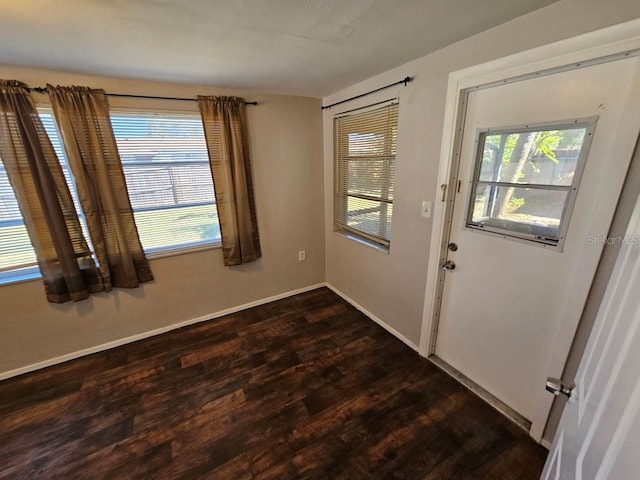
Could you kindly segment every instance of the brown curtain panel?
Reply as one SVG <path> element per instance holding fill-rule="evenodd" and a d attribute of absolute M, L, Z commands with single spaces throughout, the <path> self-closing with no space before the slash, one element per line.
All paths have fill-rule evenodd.
<path fill-rule="evenodd" d="M 110 120 L 107 98 L 103 90 L 94 90 L 84 87 L 54 87 L 48 84 L 47 89 L 69 162 L 74 176 L 81 205 L 84 212 L 105 289 L 109 292 L 113 287 L 136 288 L 139 283 L 154 280 L 140 241 L 128 193 L 122 166 Z"/>
<path fill-rule="evenodd" d="M 232 97 L 198 96 L 198 103 L 202 116 L 214 184 L 217 208 L 221 230 L 224 263 L 228 266 L 237 265 L 258 259 L 261 255 L 252 180 L 244 99 Z"/>
<path fill-rule="evenodd" d="M 30 239 L 35 251 L 42 276 L 48 301 L 55 303 L 62 303 L 70 300 L 77 301 L 87 298 L 91 292 L 102 291 L 104 287 L 83 234 L 73 202 L 58 159 L 47 135 L 26 85 L 20 82 L 0 80 L 0 155 L 19 204 Z"/>

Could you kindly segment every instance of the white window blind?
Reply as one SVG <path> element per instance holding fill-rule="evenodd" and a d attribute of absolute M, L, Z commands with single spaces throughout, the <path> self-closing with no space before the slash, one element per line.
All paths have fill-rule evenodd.
<path fill-rule="evenodd" d="M 151 254 L 164 251 L 187 250 L 221 242 L 221 238 L 208 155 L 200 114 L 111 112 L 111 120 L 122 162 L 127 185 L 141 242 L 146 253 Z"/>
<path fill-rule="evenodd" d="M 9 182 L 4 166 L 0 163 L 0 244 L 1 248 L 0 261 L 0 272 L 4 272 L 32 267 L 36 265 L 36 260 L 34 251 L 31 244 L 12 188 Z"/>
<path fill-rule="evenodd" d="M 335 173 L 334 217 L 336 230 L 353 233 L 385 246 L 389 245 L 391 237 L 398 119 L 398 103 L 394 101 L 383 105 L 339 116 L 334 119 L 335 151 Z"/>
<path fill-rule="evenodd" d="M 35 253 L 31 244 L 16 198 L 8 179 L 7 174 L 2 162 L 0 162 L 0 283 L 6 283 L 26 279 L 37 278 L 39 274 Z M 57 155 L 72 196 L 87 242 L 91 245 L 82 211 L 80 207 L 76 190 L 57 127 L 51 110 L 46 108 L 38 108 L 40 118 Z"/>

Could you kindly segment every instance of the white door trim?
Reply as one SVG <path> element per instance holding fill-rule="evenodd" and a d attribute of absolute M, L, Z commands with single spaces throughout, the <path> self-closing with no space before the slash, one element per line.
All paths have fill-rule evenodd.
<path fill-rule="evenodd" d="M 449 76 L 438 176 L 438 185 L 449 184 L 454 173 L 452 170 L 456 163 L 454 157 L 464 119 L 465 105 L 464 101 L 468 92 L 473 89 L 509 79 L 535 75 L 539 72 L 580 67 L 585 62 L 590 62 L 600 58 L 623 54 L 640 49 L 640 19 L 618 25 L 523 52 L 483 64 L 452 72 Z M 435 339 L 438 323 L 436 317 L 439 308 L 438 287 L 442 244 L 448 233 L 446 222 L 446 203 L 439 201 L 435 203 L 429 260 L 419 350 L 419 354 L 426 357 L 434 353 Z M 639 100 L 640 89 L 636 88 L 632 93 L 635 101 Z M 638 117 L 638 114 L 626 111 L 624 116 Z M 532 432 L 534 438 L 540 438 L 542 431 Z M 552 363 L 563 363 L 564 359 L 554 359 Z"/>

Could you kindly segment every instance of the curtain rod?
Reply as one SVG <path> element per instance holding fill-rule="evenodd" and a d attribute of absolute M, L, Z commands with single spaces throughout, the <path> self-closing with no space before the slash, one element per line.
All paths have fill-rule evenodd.
<path fill-rule="evenodd" d="M 413 77 L 408 76 L 403 79 L 399 81 L 379 88 L 356 96 L 351 97 L 346 99 L 326 106 L 321 106 L 322 110 L 328 109 L 334 106 L 342 104 L 353 100 L 358 99 L 394 86 L 403 84 L 405 87 L 409 83 L 413 81 Z"/>
<path fill-rule="evenodd" d="M 127 98 L 150 99 L 172 100 L 177 101 L 197 101 L 197 99 L 192 98 L 174 97 L 154 96 L 142 95 L 128 94 L 106 93 L 107 96 L 116 97 Z M 44 87 L 33 87 L 28 90 L 40 93 L 46 93 L 48 88 Z M 244 101 L 245 105 L 258 105 L 257 101 L 249 102 Z"/>

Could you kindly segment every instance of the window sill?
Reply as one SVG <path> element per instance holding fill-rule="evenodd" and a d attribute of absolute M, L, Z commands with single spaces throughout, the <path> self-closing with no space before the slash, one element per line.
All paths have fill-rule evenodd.
<path fill-rule="evenodd" d="M 350 232 L 342 231 L 338 231 L 334 230 L 333 233 L 341 237 L 349 239 L 373 249 L 385 254 L 389 254 L 389 247 L 380 244 L 373 241 Z"/>
<path fill-rule="evenodd" d="M 197 252 L 200 251 L 217 249 L 222 247 L 221 242 L 210 243 L 172 249 L 165 249 L 147 252 L 146 255 L 149 260 Z M 21 273 L 15 273 L 5 272 L 4 275 L 0 272 L 0 287 L 2 286 L 29 282 L 41 279 L 41 274 L 37 268 L 34 270 Z"/>
<path fill-rule="evenodd" d="M 23 283 L 38 280 L 42 277 L 38 269 L 36 267 L 35 271 L 32 271 L 20 273 L 16 273 L 4 272 L 4 274 L 0 274 L 0 286 Z"/>
<path fill-rule="evenodd" d="M 151 250 L 145 252 L 146 256 L 149 260 L 186 254 L 200 251 L 217 249 L 222 248 L 221 242 L 217 242 L 213 243 L 206 243 L 180 247 Z"/>

